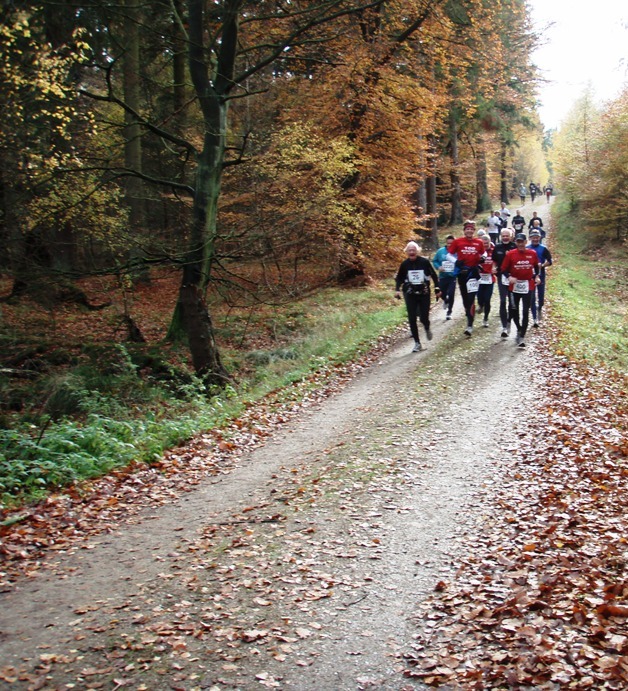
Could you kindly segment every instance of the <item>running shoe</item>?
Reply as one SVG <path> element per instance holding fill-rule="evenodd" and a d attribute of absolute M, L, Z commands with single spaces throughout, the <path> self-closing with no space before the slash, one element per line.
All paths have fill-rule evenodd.
<path fill-rule="evenodd" d="M 521 348 L 525 348 L 526 346 L 525 342 L 522 338 L 518 344 L 518 347 Z"/>
<path fill-rule="evenodd" d="M 423 348 L 420 342 L 415 342 L 415 344 L 412 350 L 412 352 L 419 352 L 423 350 Z"/>
<path fill-rule="evenodd" d="M 507 338 L 508 336 L 508 332 L 506 328 L 502 328 L 501 337 L 502 338 Z"/>
<path fill-rule="evenodd" d="M 449 312 L 446 316 L 446 320 L 451 320 L 452 318 L 452 316 Z"/>
<path fill-rule="evenodd" d="M 535 328 L 539 328 L 539 324 L 538 320 L 535 319 L 533 322 L 533 327 Z"/>
<path fill-rule="evenodd" d="M 484 328 L 488 328 L 489 326 L 488 318 L 485 318 L 483 321 L 483 326 Z"/>
<path fill-rule="evenodd" d="M 473 331 L 473 327 L 469 326 L 463 332 L 467 337 L 471 337 Z"/>
<path fill-rule="evenodd" d="M 426 329 L 426 336 L 428 341 L 431 341 L 433 337 L 433 333 L 430 328 Z"/>

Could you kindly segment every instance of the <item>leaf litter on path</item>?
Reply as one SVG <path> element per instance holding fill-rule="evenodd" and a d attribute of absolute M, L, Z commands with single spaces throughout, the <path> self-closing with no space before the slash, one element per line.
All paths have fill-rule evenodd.
<path fill-rule="evenodd" d="M 552 355 L 546 336 L 534 354 L 530 376 L 545 405 L 539 410 L 522 410 L 521 425 L 525 432 L 512 456 L 511 478 L 495 491 L 493 515 L 482 534 L 474 537 L 473 550 L 461 564 L 454 581 L 424 602 L 418 608 L 416 641 L 406 653 L 407 676 L 429 685 L 451 688 L 531 688 L 623 689 L 628 686 L 628 538 L 626 515 L 628 492 L 626 379 L 619 374 Z"/>

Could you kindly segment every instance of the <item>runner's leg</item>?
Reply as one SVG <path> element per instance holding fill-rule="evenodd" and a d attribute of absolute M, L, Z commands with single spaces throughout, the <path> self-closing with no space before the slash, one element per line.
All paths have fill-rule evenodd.
<path fill-rule="evenodd" d="M 520 332 L 522 339 L 526 334 L 529 322 L 529 318 L 530 308 L 532 297 L 532 292 L 528 292 L 528 293 L 520 296 L 521 299 L 522 317 Z"/>
<path fill-rule="evenodd" d="M 503 284 L 500 277 L 498 280 L 498 286 L 500 301 L 500 306 L 499 310 L 502 327 L 505 331 L 507 329 L 510 319 L 508 304 L 509 298 L 509 293 L 508 286 Z"/>
<path fill-rule="evenodd" d="M 415 342 L 420 342 L 417 323 L 418 305 L 417 296 L 412 294 L 409 295 L 404 292 L 404 298 L 406 306 L 410 331 Z"/>
<path fill-rule="evenodd" d="M 510 320 L 514 322 L 518 333 L 520 332 L 519 307 L 519 302 L 518 298 L 521 297 L 512 292 L 509 292 L 509 314 Z"/>

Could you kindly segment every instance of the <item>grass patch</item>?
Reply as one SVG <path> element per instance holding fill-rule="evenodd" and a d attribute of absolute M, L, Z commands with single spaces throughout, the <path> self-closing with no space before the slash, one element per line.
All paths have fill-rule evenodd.
<path fill-rule="evenodd" d="M 588 232 L 565 200 L 558 198 L 552 207 L 554 230 L 553 234 L 554 242 L 552 249 L 555 263 L 551 270 L 551 293 L 552 314 L 559 327 L 558 338 L 559 349 L 570 357 L 603 365 L 625 373 L 628 368 L 628 267 L 626 246 L 619 243 L 606 242 L 602 245 Z"/>
<path fill-rule="evenodd" d="M 320 385 L 312 373 L 357 360 L 379 337 L 392 331 L 404 318 L 403 308 L 392 300 L 390 285 L 360 289 L 329 289 L 282 307 L 259 307 L 245 319 L 237 315 L 218 326 L 218 341 L 231 331 L 231 337 L 221 349 L 223 358 L 236 380 L 236 385 L 220 392 L 208 392 L 187 368 L 172 364 L 178 354 L 123 344 L 88 344 L 70 357 L 63 358 L 62 369 L 53 369 L 43 348 L 41 367 L 50 371 L 29 385 L 32 398 L 39 400 L 17 413 L 3 415 L 4 429 L 0 429 L 0 508 L 38 500 L 50 491 L 102 475 L 133 461 L 152 463 L 166 450 L 202 431 L 224 427 L 250 404 L 275 391 L 281 391 L 288 401 L 305 394 L 309 387 L 294 387 L 289 385 L 312 378 L 312 387 Z"/>

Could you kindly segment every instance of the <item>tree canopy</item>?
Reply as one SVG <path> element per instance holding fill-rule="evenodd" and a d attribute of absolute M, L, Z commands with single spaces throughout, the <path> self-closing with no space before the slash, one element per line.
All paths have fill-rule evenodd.
<path fill-rule="evenodd" d="M 146 5 L 137 1 L 88 0 L 59 8 L 56 2 L 24 0 L 3 8 L 2 105 L 10 126 L 1 134 L 3 203 L 2 236 L 7 250 L 1 261 L 14 280 L 14 294 L 96 272 L 114 272 L 123 283 L 150 277 L 149 266 L 164 263 L 180 269 L 181 287 L 168 335 L 188 341 L 196 372 L 218 383 L 227 379 L 215 340 L 207 298 L 213 295 L 241 302 L 290 296 L 330 280 L 362 280 L 385 269 L 407 238 L 435 243 L 437 226 L 488 210 L 492 200 L 508 194 L 534 166 L 522 161 L 522 137 L 538 143 L 542 134 L 533 99 L 537 74 L 530 57 L 535 41 L 524 0 L 501 0 L 489 4 L 476 0 L 302 0 L 288 4 L 237 0 L 171 0 Z"/>

